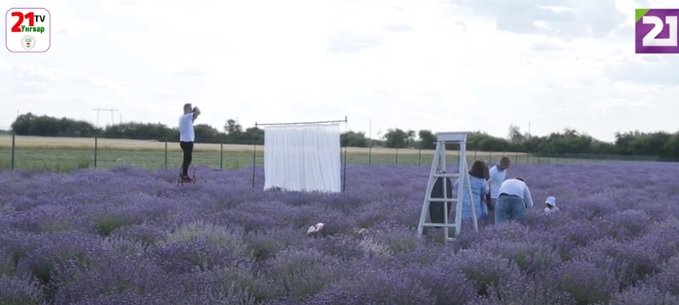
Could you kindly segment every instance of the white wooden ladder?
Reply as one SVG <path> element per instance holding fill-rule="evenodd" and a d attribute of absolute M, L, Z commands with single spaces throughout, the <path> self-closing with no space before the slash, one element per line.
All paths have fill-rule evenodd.
<path fill-rule="evenodd" d="M 437 137 L 436 148 L 432 163 L 422 208 L 418 226 L 418 236 L 422 236 L 425 227 L 440 227 L 444 228 L 444 237 L 446 241 L 453 240 L 450 236 L 449 229 L 455 228 L 455 237 L 460 236 L 461 230 L 463 199 L 466 192 L 471 202 L 472 198 L 472 191 L 468 172 L 466 150 L 467 132 L 443 132 L 435 134 Z M 445 148 L 446 144 L 459 144 L 458 161 L 459 168 L 458 173 L 447 173 Z M 438 223 L 426 222 L 431 203 L 438 203 L 443 205 L 444 217 L 444 223 Z M 442 198 L 433 198 L 431 197 L 434 186 L 437 179 L 442 179 L 443 194 Z M 456 195 L 448 194 L 447 179 L 458 179 Z M 455 222 L 449 223 L 449 212 L 447 202 L 455 203 Z M 475 231 L 478 231 L 478 226 L 475 208 L 475 204 L 471 204 L 473 226 Z"/>

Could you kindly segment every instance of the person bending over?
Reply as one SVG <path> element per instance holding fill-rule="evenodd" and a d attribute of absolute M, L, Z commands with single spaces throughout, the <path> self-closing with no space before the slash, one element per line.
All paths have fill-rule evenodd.
<path fill-rule="evenodd" d="M 496 207 L 495 208 L 495 221 L 496 225 L 508 221 L 517 221 L 523 223 L 526 208 L 532 208 L 534 205 L 530 191 L 523 178 L 518 177 L 513 179 L 508 179 L 503 182 L 499 189 L 499 194 Z"/>
<path fill-rule="evenodd" d="M 195 139 L 195 135 L 193 123 L 200 113 L 199 107 L 192 108 L 192 104 L 188 103 L 184 105 L 183 114 L 179 119 L 180 145 L 183 152 L 183 157 L 181 179 L 186 180 L 192 180 L 188 175 L 188 168 L 192 161 L 192 155 Z"/>

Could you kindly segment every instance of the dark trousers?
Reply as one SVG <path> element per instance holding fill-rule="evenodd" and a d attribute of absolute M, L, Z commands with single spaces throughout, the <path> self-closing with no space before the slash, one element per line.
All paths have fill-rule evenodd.
<path fill-rule="evenodd" d="M 183 152 L 182 174 L 184 176 L 188 176 L 188 168 L 192 161 L 192 154 L 193 150 L 194 142 L 180 142 L 180 146 Z"/>

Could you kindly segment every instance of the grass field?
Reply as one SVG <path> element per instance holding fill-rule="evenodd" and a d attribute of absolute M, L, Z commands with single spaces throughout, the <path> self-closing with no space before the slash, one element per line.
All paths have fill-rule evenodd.
<path fill-rule="evenodd" d="M 169 167 L 178 167 L 181 163 L 181 150 L 178 143 L 145 140 L 103 139 L 79 138 L 16 136 L 14 142 L 14 154 L 12 158 L 12 135 L 0 135 L 0 169 L 11 168 L 13 159 L 14 169 L 42 169 L 52 171 L 67 171 L 78 168 L 98 167 L 107 168 L 123 165 L 130 165 L 150 169 Z M 263 146 L 228 144 L 208 144 L 196 143 L 194 150 L 194 164 L 229 169 L 235 169 L 253 165 L 253 150 L 255 151 L 254 163 L 261 166 L 263 159 Z M 381 164 L 430 165 L 433 151 L 414 149 L 364 148 L 348 147 L 347 152 L 347 164 Z M 524 153 L 514 153 L 467 151 L 468 161 L 479 159 L 493 161 L 504 155 L 509 156 L 514 163 L 549 163 L 584 162 L 578 159 L 537 158 Z M 457 150 L 447 152 L 449 163 L 457 162 Z"/>

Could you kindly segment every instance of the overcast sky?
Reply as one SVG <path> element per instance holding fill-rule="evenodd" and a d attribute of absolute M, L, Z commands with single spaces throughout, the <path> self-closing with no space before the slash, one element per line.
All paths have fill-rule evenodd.
<path fill-rule="evenodd" d="M 677 7 L 676 1 L 584 0 L 454 0 L 448 1 L 404 0 L 184 0 L 154 1 L 148 0 L 2 1 L 0 9 L 40 4 L 52 12 L 52 47 L 46 54 L 18 54 L 0 50 L 0 128 L 9 126 L 19 111 L 97 121 L 96 107 L 117 109 L 114 120 L 159 122 L 176 127 L 183 103 L 191 102 L 204 112 L 197 122 L 210 124 L 221 130 L 227 118 L 237 118 L 245 128 L 257 122 L 284 122 L 349 119 L 348 129 L 367 133 L 371 119 L 373 137 L 389 128 L 442 131 L 482 130 L 504 138 L 511 123 L 527 130 L 530 122 L 532 134 L 543 135 L 570 127 L 611 142 L 616 131 L 678 131 L 676 116 L 679 111 L 679 55 L 634 55 L 634 9 L 638 7 Z M 101 112 L 99 125 L 111 123 L 111 113 Z"/>

